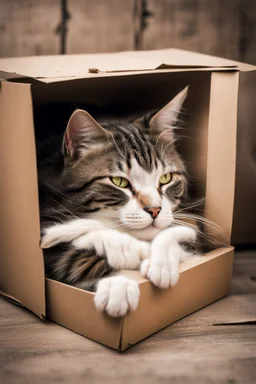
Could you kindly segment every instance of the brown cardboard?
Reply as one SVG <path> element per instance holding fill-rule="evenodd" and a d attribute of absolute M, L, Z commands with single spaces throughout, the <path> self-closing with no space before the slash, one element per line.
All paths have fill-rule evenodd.
<path fill-rule="evenodd" d="M 37 189 L 36 163 L 30 86 L 26 84 L 17 84 L 2 82 L 1 87 L 0 111 L 1 115 L 0 144 L 1 145 L 0 156 L 0 248 L 1 261 L 0 274 L 1 289 L 41 317 L 45 317 L 44 269 L 42 251 L 39 246 L 40 236 Z"/>
<path fill-rule="evenodd" d="M 255 94 L 256 86 L 256 72 L 250 72 L 240 73 L 239 80 L 238 116 L 237 147 L 235 193 L 233 222 L 232 229 L 232 244 L 247 245 L 256 245 L 256 226 L 255 224 L 256 216 L 256 132 L 255 128 L 256 122 Z"/>
<path fill-rule="evenodd" d="M 214 74 L 213 72 L 211 82 L 210 107 L 209 116 L 208 143 L 207 165 L 206 196 L 207 196 L 205 206 L 206 217 L 208 217 L 207 212 L 210 212 L 209 219 L 213 219 L 224 231 L 227 241 L 230 242 L 231 237 L 233 216 L 234 204 L 235 179 L 236 147 L 236 134 L 234 134 L 237 130 L 237 117 L 234 111 L 237 111 L 239 72 Z M 225 241 L 220 233 L 219 234 L 219 241 Z"/>
<path fill-rule="evenodd" d="M 94 294 L 48 279 L 46 280 L 47 294 L 47 312 L 52 320 L 85 336 L 108 346 L 122 351 L 159 330 L 206 305 L 228 294 L 232 271 L 233 249 L 221 248 L 211 252 L 198 260 L 187 262 L 181 265 L 179 283 L 174 287 L 167 290 L 161 290 L 156 288 L 147 280 L 141 277 L 139 272 L 130 271 L 123 274 L 134 277 L 139 283 L 141 295 L 139 305 L 136 311 L 127 315 L 122 319 L 114 319 L 104 314 L 97 312 L 93 302 Z"/>
<path fill-rule="evenodd" d="M 204 70 L 209 70 L 209 67 L 213 71 L 236 69 L 243 71 L 254 71 L 255 67 L 251 65 L 235 61 L 212 56 L 200 54 L 195 52 L 184 51 L 176 49 L 163 49 L 156 51 L 137 51 L 100 54 L 81 54 L 61 56 L 45 56 L 25 57 L 0 59 L 0 78 L 5 79 L 14 79 L 22 77 L 30 77 L 46 83 L 65 80 L 84 78 L 89 78 L 97 76 L 117 76 L 121 73 L 135 74 L 139 72 L 148 73 L 153 71 L 156 72 L 160 70 L 179 71 L 180 69 L 192 71 L 197 69 Z"/>
<path fill-rule="evenodd" d="M 141 293 L 140 302 L 136 312 L 128 314 L 124 319 L 123 330 L 119 349 L 123 350 L 172 323 L 215 301 L 229 293 L 232 272 L 233 248 L 216 250 L 202 257 L 202 259 L 193 263 L 182 263 L 180 270 L 181 272 L 179 282 L 176 286 L 167 290 L 160 290 L 156 288 L 148 281 L 141 283 L 140 288 Z"/>
<path fill-rule="evenodd" d="M 85 77 L 91 73 L 142 71 L 150 71 L 158 69 L 177 67 L 206 67 L 237 68 L 237 63 L 232 61 L 220 58 L 209 58 L 209 56 L 195 54 L 187 56 L 186 51 L 168 49 L 157 51 L 157 55 L 155 51 L 131 52 L 124 52 L 101 54 L 74 55 L 62 56 L 42 56 L 39 61 L 37 57 L 29 57 L 0 59 L 0 65 L 1 71 L 6 73 L 5 78 L 10 78 L 20 76 L 41 79 L 46 78 Z"/>
<path fill-rule="evenodd" d="M 163 50 L 151 52 L 134 52 L 106 55 L 82 55 L 12 59 L 0 59 L 0 70 L 7 81 L 1 82 L 0 117 L 1 124 L 0 179 L 0 195 L 1 205 L 0 222 L 1 272 L 0 287 L 3 292 L 41 317 L 45 316 L 45 298 L 47 308 L 46 315 L 53 320 L 75 331 L 115 349 L 123 350 L 167 325 L 216 300 L 228 293 L 232 268 L 232 248 L 228 247 L 216 249 L 199 260 L 181 265 L 181 277 L 177 286 L 166 291 L 161 291 L 153 287 L 151 283 L 138 276 L 138 272 L 130 272 L 139 282 L 141 290 L 140 305 L 135 313 L 130 313 L 122 319 L 112 319 L 105 314 L 97 313 L 93 303 L 94 294 L 47 279 L 45 297 L 43 257 L 39 244 L 40 237 L 35 152 L 32 113 L 32 105 L 39 105 L 45 102 L 56 102 L 91 103 L 99 106 L 116 105 L 127 114 L 132 112 L 137 115 L 153 108 L 158 108 L 165 104 L 180 90 L 190 84 L 189 94 L 184 106 L 189 124 L 185 124 L 183 140 L 180 149 L 186 157 L 189 172 L 194 176 L 197 197 L 205 196 L 205 216 L 222 227 L 223 234 L 211 230 L 210 235 L 222 245 L 228 245 L 235 226 L 236 204 L 239 199 L 238 167 L 236 158 L 237 142 L 241 129 L 237 122 L 237 111 L 248 97 L 245 89 L 241 97 L 239 83 L 240 75 L 247 76 L 247 82 L 254 73 L 252 67 L 217 58 L 175 50 Z M 96 73 L 89 73 L 90 68 L 97 69 Z M 250 236 L 256 233 L 252 229 Z M 252 199 L 251 192 L 248 199 Z"/>

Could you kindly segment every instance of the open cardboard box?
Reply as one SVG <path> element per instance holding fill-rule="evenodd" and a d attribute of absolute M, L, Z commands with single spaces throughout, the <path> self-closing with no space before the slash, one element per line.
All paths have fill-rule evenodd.
<path fill-rule="evenodd" d="M 233 247 L 224 245 L 206 254 L 199 260 L 180 264 L 181 275 L 177 285 L 165 291 L 156 288 L 136 271 L 124 271 L 139 280 L 141 294 L 139 306 L 135 312 L 127 314 L 124 318 L 114 319 L 96 311 L 93 301 L 94 294 L 45 278 L 43 256 L 40 246 L 40 232 L 33 108 L 44 103 L 71 102 L 77 105 L 90 103 L 102 107 L 115 106 L 123 113 L 132 111 L 137 114 L 162 106 L 186 85 L 190 85 L 188 97 L 184 105 L 185 111 L 184 139 L 180 148 L 186 161 L 188 169 L 196 183 L 196 196 L 205 197 L 205 216 L 221 226 L 228 241 L 236 236 L 240 242 L 253 242 L 255 231 L 251 224 L 256 215 L 255 206 L 249 205 L 253 198 L 253 167 L 247 166 L 244 172 L 248 180 L 245 188 L 237 178 L 245 179 L 240 166 L 245 160 L 240 158 L 247 144 L 251 145 L 250 131 L 256 118 L 255 108 L 251 108 L 255 67 L 213 57 L 177 50 L 159 50 L 161 51 L 127 52 L 108 54 L 38 57 L 0 60 L 1 89 L 0 100 L 1 135 L 0 140 L 0 252 L 1 256 L 0 285 L 3 295 L 28 308 L 42 319 L 46 317 L 89 338 L 116 349 L 123 350 L 171 323 L 228 294 L 232 272 Z M 212 232 L 211 236 L 218 240 L 223 241 L 218 232 Z M 246 205 L 250 207 L 245 216 Z M 240 141 L 237 147 L 237 136 Z"/>

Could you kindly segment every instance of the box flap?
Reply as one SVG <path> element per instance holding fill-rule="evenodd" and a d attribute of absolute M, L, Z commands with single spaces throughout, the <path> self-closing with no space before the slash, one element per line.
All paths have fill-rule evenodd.
<path fill-rule="evenodd" d="M 240 144 L 237 146 L 236 169 L 236 176 L 235 195 L 233 219 L 232 232 L 232 244 L 237 245 L 247 245 L 256 246 L 256 227 L 255 223 L 256 211 L 256 206 L 255 202 L 256 198 L 256 135 L 255 131 L 256 113 L 255 103 L 256 93 L 256 72 L 250 73 L 240 73 L 239 78 L 238 118 L 237 141 Z"/>
<path fill-rule="evenodd" d="M 28 308 L 43 319 L 45 315 L 45 284 L 43 254 L 39 244 L 40 238 L 39 213 L 37 183 L 36 157 L 35 148 L 32 103 L 30 85 L 1 82 L 0 97 L 0 117 L 1 121 L 0 138 L 0 245 L 1 264 L 0 269 L 0 288 L 6 296 Z"/>
<path fill-rule="evenodd" d="M 79 54 L 73 55 L 39 56 L 15 58 L 8 58 L 0 59 L 0 77 L 7 79 L 13 79 L 21 76 L 39 79 L 52 78 L 74 78 L 78 77 L 80 78 L 91 77 L 91 74 L 137 71 L 150 71 L 160 69 L 168 69 L 170 70 L 180 68 L 212 68 L 235 69 L 240 69 L 239 63 L 229 60 L 181 50 L 171 49 L 162 49 L 164 50 L 146 51 L 134 51 L 113 53 L 97 54 Z M 249 66 L 251 71 L 256 68 L 252 66 Z"/>
<path fill-rule="evenodd" d="M 227 294 L 229 290 L 232 273 L 233 247 L 216 249 L 206 254 L 202 257 L 190 259 L 180 265 L 180 278 L 177 285 L 167 290 L 157 289 L 149 280 L 142 278 L 139 271 L 121 271 L 122 274 L 138 281 L 141 293 L 139 305 L 135 312 L 129 312 L 124 318 L 113 318 L 104 313 L 98 312 L 94 303 L 95 294 L 46 278 L 47 306 L 47 317 L 56 322 L 82 335 L 115 349 L 122 351 L 153 333 Z"/>
<path fill-rule="evenodd" d="M 225 73 L 212 73 L 210 97 L 210 103 L 208 133 L 207 167 L 205 214 L 206 218 L 212 221 L 220 227 L 218 228 L 206 226 L 205 230 L 208 235 L 223 244 L 230 243 L 233 220 L 236 172 L 237 130 L 237 110 L 238 100 L 239 72 L 233 72 Z"/>
<path fill-rule="evenodd" d="M 71 286 L 50 279 L 46 279 L 47 307 L 47 318 L 48 318 L 80 334 L 115 349 L 119 349 L 120 335 L 122 330 L 123 320 L 122 318 L 114 318 L 109 316 L 104 313 L 98 312 L 94 303 L 94 293 L 90 292 Z"/>

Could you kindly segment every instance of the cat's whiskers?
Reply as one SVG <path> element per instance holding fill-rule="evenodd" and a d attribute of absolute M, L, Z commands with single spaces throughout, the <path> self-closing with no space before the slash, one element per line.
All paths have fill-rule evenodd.
<path fill-rule="evenodd" d="M 181 219 L 191 219 L 199 222 L 213 228 L 218 231 L 218 233 L 222 236 L 224 240 L 228 242 L 228 240 L 222 228 L 218 225 L 212 221 L 204 217 L 195 214 L 189 213 L 185 213 L 187 214 L 182 214 L 174 215 L 174 218 Z"/>
<path fill-rule="evenodd" d="M 114 136 L 112 132 L 110 132 L 110 134 L 112 138 L 114 144 L 117 150 L 121 157 L 122 157 L 125 161 L 126 157 L 123 153 L 122 154 L 115 140 Z"/>
<path fill-rule="evenodd" d="M 208 235 L 200 230 L 197 226 L 190 223 L 181 221 L 174 218 L 173 223 L 178 225 L 185 226 L 189 227 L 195 230 L 200 237 L 204 238 L 212 243 L 217 244 L 224 246 L 228 246 L 229 244 L 213 238 Z"/>
<path fill-rule="evenodd" d="M 165 154 L 167 150 L 170 146 L 173 146 L 173 141 L 171 142 L 166 145 L 163 144 L 161 147 L 161 158 L 165 158 Z"/>
<path fill-rule="evenodd" d="M 65 200 L 66 200 L 70 202 L 74 205 L 76 205 L 76 206 L 84 209 L 84 207 L 80 204 L 78 204 L 72 200 L 69 196 L 61 191 L 57 188 L 52 185 L 51 185 L 45 181 L 44 183 L 47 185 L 51 188 L 55 190 L 59 194 L 65 198 Z M 49 192 L 48 195 L 54 199 L 52 195 Z M 55 200 L 56 202 L 56 199 Z"/>
<path fill-rule="evenodd" d="M 175 211 L 174 210 L 174 214 L 177 213 L 179 213 L 185 211 L 190 210 L 199 206 L 204 202 L 205 202 L 205 198 L 203 198 L 201 199 L 196 202 L 192 204 L 191 204 L 187 207 L 182 208 Z M 203 209 L 197 209 L 202 211 L 205 212 L 205 210 Z"/>
<path fill-rule="evenodd" d="M 164 129 L 158 136 L 158 137 L 156 141 L 156 145 L 158 145 L 158 143 L 164 134 L 165 136 L 166 134 L 166 132 L 171 132 L 172 135 L 173 131 L 173 128 L 175 127 L 171 127 Z"/>
<path fill-rule="evenodd" d="M 165 155 L 167 150 L 167 147 L 169 147 L 169 145 L 172 145 L 172 151 L 178 148 L 178 144 L 175 145 L 176 142 L 180 140 L 178 139 L 173 140 L 170 144 L 169 142 L 169 144 L 164 146 L 164 143 L 162 146 L 162 157 L 164 158 Z M 168 158 L 168 161 L 172 163 L 174 160 L 175 162 L 175 154 L 172 159 L 172 157 Z"/>
<path fill-rule="evenodd" d="M 57 192 L 64 197 L 65 200 L 69 202 L 73 205 L 77 206 L 77 208 L 71 212 L 75 212 L 79 209 L 82 209 L 83 212 L 82 213 L 85 211 L 85 206 L 82 205 L 77 203 L 78 202 L 74 202 L 74 198 L 73 200 L 66 194 L 62 192 L 57 188 L 53 186 L 46 182 L 44 183 L 49 186 L 49 187 L 53 189 Z M 49 193 L 48 193 L 51 198 L 57 202 L 59 202 Z M 65 209 L 66 207 L 62 205 Z M 104 216 L 107 217 L 111 217 L 109 216 Z M 102 217 L 104 217 L 103 214 Z"/>
<path fill-rule="evenodd" d="M 71 214 L 71 215 L 77 219 L 79 219 L 79 217 L 77 216 L 65 206 L 63 205 L 57 200 L 52 196 L 51 197 L 52 199 L 58 203 L 56 204 L 58 204 Z"/>
<path fill-rule="evenodd" d="M 67 219 L 68 218 L 69 220 L 70 216 L 66 214 L 65 214 L 59 210 L 58 210 L 55 208 L 49 205 L 44 202 L 40 202 L 40 204 L 42 204 L 51 209 L 55 212 L 63 216 Z M 63 224 L 64 222 L 63 220 L 59 218 L 59 219 Z"/>

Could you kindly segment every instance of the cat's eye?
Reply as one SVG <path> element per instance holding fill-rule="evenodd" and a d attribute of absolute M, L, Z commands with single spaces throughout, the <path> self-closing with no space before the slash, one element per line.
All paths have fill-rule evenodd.
<path fill-rule="evenodd" d="M 125 178 L 123 177 L 112 177 L 111 180 L 115 185 L 121 188 L 125 188 L 129 185 L 129 181 Z"/>
<path fill-rule="evenodd" d="M 167 173 L 163 175 L 162 175 L 159 180 L 159 182 L 161 185 L 168 184 L 172 179 L 172 173 Z"/>

